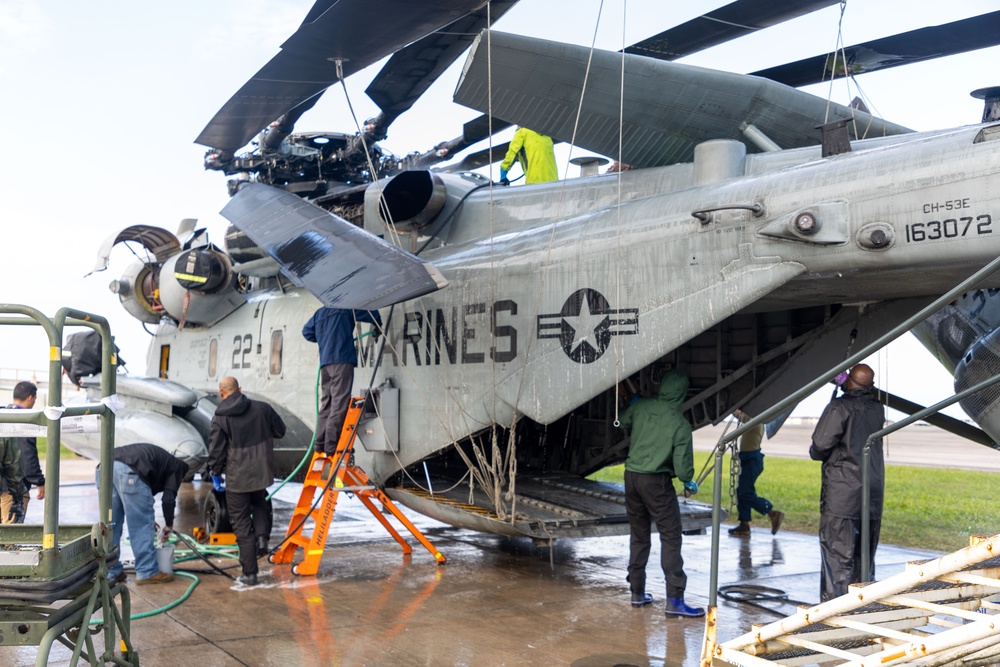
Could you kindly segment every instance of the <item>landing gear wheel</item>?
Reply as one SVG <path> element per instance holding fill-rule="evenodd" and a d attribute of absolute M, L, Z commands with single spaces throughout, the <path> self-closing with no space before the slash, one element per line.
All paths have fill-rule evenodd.
<path fill-rule="evenodd" d="M 204 525 L 207 536 L 217 533 L 223 533 L 232 532 L 232 527 L 230 521 L 224 492 L 221 492 L 213 488 L 206 498 L 204 506 Z"/>
<path fill-rule="evenodd" d="M 297 565 L 293 565 L 291 569 L 293 575 L 299 576 L 298 567 Z"/>
<path fill-rule="evenodd" d="M 232 533 L 233 529 L 230 520 L 226 501 L 225 492 L 221 492 L 213 488 L 205 499 L 204 510 L 204 525 L 207 536 L 216 533 Z M 266 534 L 270 536 L 273 526 L 273 506 L 272 501 L 268 499 L 267 504 Z"/>

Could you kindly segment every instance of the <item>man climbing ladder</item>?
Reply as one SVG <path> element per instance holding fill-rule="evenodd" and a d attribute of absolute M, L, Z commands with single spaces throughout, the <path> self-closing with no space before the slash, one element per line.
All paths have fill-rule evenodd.
<path fill-rule="evenodd" d="M 327 454 L 318 451 L 313 454 L 300 497 L 294 510 L 282 545 L 270 558 L 272 563 L 291 563 L 297 547 L 302 547 L 305 558 L 291 569 L 295 575 L 311 575 L 316 573 L 325 548 L 326 539 L 340 493 L 354 493 L 365 506 L 401 546 L 404 554 L 412 554 L 412 549 L 383 515 L 372 500 L 378 500 L 434 557 L 438 563 L 444 563 L 446 559 L 390 500 L 383 491 L 372 485 L 366 473 L 358 466 L 352 463 L 356 429 L 365 404 L 364 397 L 352 397 L 335 452 Z M 304 527 L 311 516 L 315 526 L 311 535 L 304 533 Z M 313 503 L 317 488 L 322 493 L 318 503 Z"/>

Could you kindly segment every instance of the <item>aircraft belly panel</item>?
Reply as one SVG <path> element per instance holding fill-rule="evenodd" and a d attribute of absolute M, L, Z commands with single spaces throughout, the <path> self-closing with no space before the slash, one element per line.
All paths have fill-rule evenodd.
<path fill-rule="evenodd" d="M 474 504 L 469 504 L 468 487 L 464 485 L 441 493 L 430 494 L 418 489 L 403 487 L 389 487 L 385 491 L 393 500 L 430 517 L 458 527 L 512 537 L 529 537 L 540 540 L 618 535 L 628 535 L 629 527 L 625 511 L 623 485 L 597 482 L 571 477 L 556 478 L 519 478 L 516 486 L 517 498 L 514 506 L 519 517 L 515 520 L 501 520 L 494 514 L 492 504 L 487 495 L 477 490 L 473 495 Z M 711 525 L 712 505 L 692 499 L 678 497 L 682 527 L 685 533 L 701 532 Z"/>

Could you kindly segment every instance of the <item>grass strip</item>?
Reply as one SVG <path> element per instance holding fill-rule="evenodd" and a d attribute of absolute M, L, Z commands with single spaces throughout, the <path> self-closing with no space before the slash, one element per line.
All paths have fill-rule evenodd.
<path fill-rule="evenodd" d="M 973 534 L 995 534 L 1000 532 L 1000 504 L 996 503 L 994 494 L 997 487 L 997 473 L 891 465 L 886 467 L 886 498 L 882 521 L 881 542 L 900 546 L 948 552 L 968 546 L 969 536 Z M 765 471 L 755 484 L 758 494 L 767 498 L 786 515 L 782 529 L 814 534 L 818 532 L 821 467 L 820 462 L 765 456 Z M 592 475 L 590 479 L 621 483 L 623 479 L 624 465 L 608 467 Z M 728 510 L 729 480 L 729 456 L 724 459 L 725 483 L 723 489 L 723 501 Z M 710 503 L 713 480 L 709 474 L 698 497 Z M 712 454 L 705 452 L 694 452 L 696 475 Z M 766 520 L 754 513 L 754 521 L 761 526 Z M 734 509 L 730 523 L 735 523 L 735 504 Z"/>

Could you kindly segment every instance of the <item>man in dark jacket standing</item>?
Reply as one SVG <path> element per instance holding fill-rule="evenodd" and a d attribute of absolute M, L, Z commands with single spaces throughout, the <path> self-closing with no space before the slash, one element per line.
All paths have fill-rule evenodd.
<path fill-rule="evenodd" d="M 665 613 L 667 617 L 699 617 L 704 615 L 704 609 L 691 607 L 684 603 L 686 580 L 681 552 L 682 530 L 679 506 L 672 480 L 679 477 L 688 493 L 697 493 L 697 485 L 694 481 L 692 428 L 680 411 L 689 383 L 688 377 L 676 370 L 670 370 L 661 381 L 657 398 L 640 398 L 629 406 L 621 416 L 620 423 L 623 428 L 631 428 L 629 453 L 625 465 L 625 500 L 631 535 L 628 574 L 632 607 L 641 607 L 652 602 L 652 596 L 645 592 L 645 569 L 650 551 L 651 520 L 656 523 L 661 543 L 661 565 L 666 578 L 667 598 Z"/>
<path fill-rule="evenodd" d="M 16 438 L 0 438 L 0 478 L 8 490 L 12 500 L 3 518 L 3 523 L 22 523 L 24 516 L 22 497 L 22 469 L 20 459 L 20 450 Z"/>
<path fill-rule="evenodd" d="M 37 448 L 37 441 L 35 437 L 17 437 L 16 441 L 20 450 L 20 463 L 22 470 L 23 493 L 20 514 L 21 521 L 27 511 L 30 498 L 29 492 L 33 484 L 37 487 L 37 499 L 44 500 L 44 490 L 45 478 L 40 466 Z M 34 383 L 27 381 L 21 381 L 16 384 L 12 393 L 13 402 L 5 407 L 9 409 L 33 409 L 36 402 L 37 396 L 37 387 Z M 19 511 L 11 512 L 13 505 L 13 496 L 7 492 L 7 486 L 3 483 L 2 488 L 3 492 L 0 496 L 0 520 L 4 523 L 11 523 L 10 518 L 17 515 Z"/>
<path fill-rule="evenodd" d="M 858 364 L 851 369 L 845 381 L 843 395 L 832 400 L 824 410 L 815 428 L 809 453 L 812 459 L 822 461 L 821 514 L 819 532 L 821 552 L 820 600 L 825 601 L 847 594 L 849 583 L 861 581 L 862 457 L 864 447 L 869 436 L 883 427 L 885 422 L 884 408 L 873 395 L 874 371 L 866 364 Z M 870 453 L 870 548 L 868 581 L 873 580 L 875 572 L 875 554 L 879 538 L 884 486 L 884 469 L 882 440 L 878 439 L 872 445 Z"/>
<path fill-rule="evenodd" d="M 155 530 L 154 495 L 162 493 L 161 503 L 166 534 L 172 529 L 177 492 L 188 471 L 188 465 L 158 446 L 147 443 L 136 443 L 115 448 L 112 478 L 112 503 L 113 547 L 119 547 L 123 530 L 123 524 L 127 524 L 132 550 L 135 557 L 137 585 L 163 583 L 173 581 L 173 575 L 159 571 L 155 551 Z M 126 578 L 119 560 L 109 570 L 109 579 L 116 583 L 122 583 Z M 98 488 L 100 484 L 100 467 L 96 474 Z"/>
<path fill-rule="evenodd" d="M 375 325 L 374 336 L 378 336 L 382 322 L 378 311 L 357 310 L 320 307 L 303 327 L 302 333 L 305 340 L 318 343 L 321 369 L 321 401 L 314 447 L 317 453 L 334 454 L 336 450 L 348 409 L 358 357 L 353 334 L 356 322 L 367 322 Z"/>
<path fill-rule="evenodd" d="M 219 395 L 223 400 L 217 408 L 210 427 L 208 467 L 213 476 L 226 475 L 225 490 L 229 516 L 238 544 L 243 575 L 237 579 L 242 584 L 252 586 L 257 584 L 258 558 L 266 554 L 268 537 L 266 489 L 275 479 L 274 439 L 283 437 L 287 427 L 269 403 L 249 399 L 243 395 L 235 377 L 225 377 L 219 383 Z"/>

